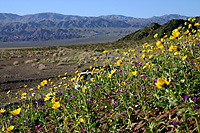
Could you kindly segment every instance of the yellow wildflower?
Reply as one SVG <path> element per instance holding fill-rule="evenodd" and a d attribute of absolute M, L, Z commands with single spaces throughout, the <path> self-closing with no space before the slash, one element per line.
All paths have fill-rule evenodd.
<path fill-rule="evenodd" d="M 183 33 L 187 34 L 189 33 L 189 30 L 188 30 Z"/>
<path fill-rule="evenodd" d="M 41 88 L 39 84 L 38 87 L 39 90 Z"/>
<path fill-rule="evenodd" d="M 43 80 L 40 84 L 42 86 L 48 85 L 47 84 L 47 80 Z"/>
<path fill-rule="evenodd" d="M 195 23 L 194 26 L 200 26 L 200 24 L 199 23 Z"/>
<path fill-rule="evenodd" d="M 180 34 L 180 33 L 178 29 L 174 29 L 172 32 L 173 39 L 177 38 Z"/>
<path fill-rule="evenodd" d="M 76 75 L 73 79 L 72 77 L 70 81 L 72 81 L 76 80 Z"/>
<path fill-rule="evenodd" d="M 142 69 L 144 69 L 148 66 L 146 65 L 142 67 L 144 68 Z"/>
<path fill-rule="evenodd" d="M 61 78 L 64 80 L 67 78 L 65 77 Z"/>
<path fill-rule="evenodd" d="M 117 63 L 118 67 L 119 66 L 122 64 L 122 60 L 118 60 Z"/>
<path fill-rule="evenodd" d="M 114 50 L 117 52 L 119 52 L 119 49 Z"/>
<path fill-rule="evenodd" d="M 55 95 L 51 100 L 52 103 L 55 103 L 56 101 Z"/>
<path fill-rule="evenodd" d="M 35 94 L 36 93 L 32 93 L 32 98 Z"/>
<path fill-rule="evenodd" d="M 83 123 L 83 118 L 78 119 L 80 120 L 76 120 L 78 121 L 77 124 L 81 123 L 82 121 Z"/>
<path fill-rule="evenodd" d="M 58 109 L 60 107 L 60 103 L 59 102 L 55 102 L 52 107 L 54 109 Z"/>
<path fill-rule="evenodd" d="M 170 78 L 168 82 L 166 78 L 165 79 L 163 78 L 158 78 L 156 83 L 155 84 L 157 88 L 162 89 L 162 87 L 164 84 L 169 85 L 169 84 L 171 81 L 171 80 Z"/>
<path fill-rule="evenodd" d="M 152 59 L 153 57 L 153 55 L 151 55 L 150 54 L 149 59 Z"/>
<path fill-rule="evenodd" d="M 47 101 L 51 99 L 51 97 L 52 93 L 48 93 L 45 97 L 44 101 Z"/>
<path fill-rule="evenodd" d="M 0 114 L 5 112 L 6 111 L 3 107 L 2 109 L 1 107 Z"/>
<path fill-rule="evenodd" d="M 178 29 L 180 30 L 182 27 L 183 26 L 179 26 Z"/>
<path fill-rule="evenodd" d="M 19 109 L 16 109 L 10 112 L 11 114 L 16 115 L 20 114 L 21 110 L 21 108 L 17 108 Z"/>
<path fill-rule="evenodd" d="M 94 57 L 93 60 L 96 60 L 97 58 L 98 57 Z"/>
<path fill-rule="evenodd" d="M 12 131 L 14 128 L 14 126 L 11 126 L 7 128 L 7 131 Z"/>
<path fill-rule="evenodd" d="M 146 53 L 146 50 L 141 51 L 144 53 Z"/>
<path fill-rule="evenodd" d="M 95 79 L 93 78 L 90 79 L 91 82 L 95 82 Z"/>
<path fill-rule="evenodd" d="M 22 96 L 21 99 L 26 99 L 26 96 Z"/>
<path fill-rule="evenodd" d="M 192 26 L 192 24 L 189 24 L 188 26 L 189 30 Z"/>
<path fill-rule="evenodd" d="M 157 41 L 156 45 L 157 45 L 158 48 L 162 49 L 164 47 L 161 41 Z"/>
<path fill-rule="evenodd" d="M 123 82 L 124 85 L 126 85 L 126 82 Z"/>
<path fill-rule="evenodd" d="M 195 18 L 193 18 L 192 21 L 193 22 L 197 19 Z"/>
<path fill-rule="evenodd" d="M 186 54 L 183 58 L 184 61 L 187 57 L 187 56 Z"/>
<path fill-rule="evenodd" d="M 169 51 L 176 50 L 178 48 L 175 46 L 171 45 L 169 49 Z"/>
<path fill-rule="evenodd" d="M 109 52 L 106 50 L 102 52 L 105 54 L 107 54 Z"/>
<path fill-rule="evenodd" d="M 133 71 L 135 72 L 131 72 L 127 75 L 130 77 L 136 76 L 137 72 L 138 71 Z"/>
<path fill-rule="evenodd" d="M 185 22 L 184 25 L 187 25 L 187 22 Z"/>
<path fill-rule="evenodd" d="M 26 93 L 22 93 L 21 96 L 26 96 L 28 94 Z"/>
<path fill-rule="evenodd" d="M 86 89 L 85 85 L 82 89 L 82 91 L 85 91 Z"/>
<path fill-rule="evenodd" d="M 140 59 L 144 59 L 145 58 L 145 54 L 143 54 L 140 58 Z"/>
<path fill-rule="evenodd" d="M 10 93 L 10 89 L 7 93 L 8 95 Z"/>
<path fill-rule="evenodd" d="M 180 53 L 180 51 L 176 50 L 174 54 L 175 55 L 179 55 Z"/>
<path fill-rule="evenodd" d="M 157 38 L 158 34 L 157 32 L 154 36 L 154 38 Z"/>
<path fill-rule="evenodd" d="M 193 18 L 188 18 L 188 21 L 191 21 L 192 19 Z"/>
<path fill-rule="evenodd" d="M 111 78 L 111 76 L 115 73 L 116 69 L 112 70 L 111 71 L 111 72 L 108 77 Z"/>

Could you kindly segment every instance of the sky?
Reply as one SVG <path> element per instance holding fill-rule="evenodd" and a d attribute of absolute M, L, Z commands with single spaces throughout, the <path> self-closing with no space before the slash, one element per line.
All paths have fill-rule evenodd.
<path fill-rule="evenodd" d="M 21 15 L 49 12 L 57 13 L 67 15 L 91 16 L 111 15 L 115 14 L 116 15 L 121 15 L 139 18 L 149 18 L 155 16 L 161 16 L 167 14 L 178 14 L 191 17 L 200 16 L 200 10 L 199 6 L 200 4 L 200 0 L 0 0 L 0 13 L 11 13 Z"/>

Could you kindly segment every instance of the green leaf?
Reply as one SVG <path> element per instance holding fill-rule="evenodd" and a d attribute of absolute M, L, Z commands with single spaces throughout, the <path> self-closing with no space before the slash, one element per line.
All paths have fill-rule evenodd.
<path fill-rule="evenodd" d="M 177 113 L 182 114 L 187 110 L 184 108 L 180 108 L 182 109 L 178 109 L 177 112 Z"/>
<path fill-rule="evenodd" d="M 155 123 L 159 123 L 163 121 L 163 119 L 160 119 L 155 122 Z"/>

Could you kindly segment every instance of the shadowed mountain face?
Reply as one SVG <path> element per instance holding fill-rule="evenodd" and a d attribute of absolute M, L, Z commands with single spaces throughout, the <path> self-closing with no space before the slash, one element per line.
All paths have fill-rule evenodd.
<path fill-rule="evenodd" d="M 87 17 L 79 16 L 65 15 L 53 13 L 44 13 L 28 15 L 21 16 L 14 14 L 0 13 L 0 42 L 19 41 L 44 41 L 48 40 L 67 39 L 87 37 L 99 35 L 117 35 L 124 36 L 149 25 L 154 22 L 162 25 L 170 20 L 175 19 L 189 19 L 185 16 L 175 15 L 166 15 L 158 17 L 146 18 L 148 19 L 141 18 L 137 18 L 129 17 L 118 15 L 113 15 L 94 17 Z"/>
<path fill-rule="evenodd" d="M 174 29 L 178 28 L 180 26 L 184 26 L 185 21 L 186 22 L 189 23 L 188 20 L 176 19 L 177 20 L 172 20 L 168 22 L 163 25 L 160 25 L 156 23 L 152 23 L 152 24 L 144 28 L 137 31 L 122 38 L 117 41 L 133 41 L 146 40 L 150 40 L 154 39 L 154 35 L 157 33 L 158 34 L 158 38 L 161 38 L 165 36 L 166 34 L 169 37 Z M 200 17 L 196 17 L 196 21 L 200 22 Z M 197 29 L 194 25 L 193 23 L 192 27 L 193 29 Z"/>

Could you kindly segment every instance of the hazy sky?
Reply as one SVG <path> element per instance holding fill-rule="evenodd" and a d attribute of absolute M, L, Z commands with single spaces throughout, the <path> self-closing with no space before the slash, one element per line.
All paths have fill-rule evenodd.
<path fill-rule="evenodd" d="M 37 13 L 50 12 L 58 13 L 66 15 L 92 16 L 108 15 L 112 15 L 112 14 L 129 16 L 133 17 L 146 18 L 154 16 L 161 16 L 167 14 L 178 14 L 188 16 L 200 16 L 200 0 L 0 0 L 0 13 L 12 13 L 20 15 L 33 14 Z"/>

